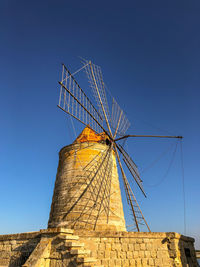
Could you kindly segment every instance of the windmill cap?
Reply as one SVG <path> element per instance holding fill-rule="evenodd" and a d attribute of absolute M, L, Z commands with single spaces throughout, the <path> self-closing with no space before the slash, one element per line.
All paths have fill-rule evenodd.
<path fill-rule="evenodd" d="M 73 143 L 77 143 L 90 142 L 96 142 L 107 141 L 105 140 L 110 138 L 104 133 L 105 132 L 99 134 L 94 131 L 94 130 L 87 126 L 86 126 L 79 136 L 76 139 Z"/>

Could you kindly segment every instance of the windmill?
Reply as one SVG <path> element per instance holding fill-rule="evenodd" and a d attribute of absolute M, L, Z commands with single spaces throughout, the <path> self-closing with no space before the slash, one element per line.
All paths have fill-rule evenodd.
<path fill-rule="evenodd" d="M 113 154 L 116 158 L 122 175 L 123 184 L 127 201 L 131 211 L 133 222 L 133 229 L 137 231 L 141 231 L 141 227 L 145 226 L 148 231 L 151 231 L 140 208 L 132 189 L 131 185 L 124 171 L 120 157 L 121 155 L 123 160 L 129 171 L 129 175 L 134 179 L 142 193 L 146 197 L 143 187 L 143 183 L 136 165 L 129 154 L 125 150 L 118 141 L 132 137 L 150 137 L 173 138 L 182 138 L 181 136 L 131 135 L 126 134 L 130 124 L 124 112 L 120 107 L 114 97 L 112 97 L 112 112 L 110 112 L 101 68 L 90 61 L 84 60 L 82 68 L 72 75 L 64 64 L 62 66 L 62 78 L 60 82 L 60 94 L 58 107 L 66 113 L 77 120 L 96 134 L 98 140 L 105 144 L 106 148 L 92 158 L 87 166 L 83 166 L 84 175 L 79 175 L 79 179 L 72 186 L 68 193 L 72 195 L 67 204 L 67 208 L 61 218 L 65 218 L 82 202 L 84 207 L 79 216 L 74 219 L 74 224 L 81 219 L 85 224 L 89 223 L 89 217 L 95 216 L 93 227 L 94 231 L 98 222 L 101 218 L 102 212 L 106 213 L 109 219 L 110 196 L 111 188 L 112 167 L 113 163 L 111 159 Z M 95 106 L 73 76 L 81 70 L 85 70 L 86 74 L 96 102 Z M 84 197 L 91 188 L 93 190 L 86 202 Z M 78 186 L 78 190 L 74 191 L 75 186 Z M 53 214 L 50 218 L 50 226 L 52 220 Z M 74 198 L 75 193 L 79 196 Z M 90 202 L 93 204 L 88 208 Z M 51 211 L 52 214 L 56 212 Z M 91 213 L 95 210 L 95 213 Z"/>

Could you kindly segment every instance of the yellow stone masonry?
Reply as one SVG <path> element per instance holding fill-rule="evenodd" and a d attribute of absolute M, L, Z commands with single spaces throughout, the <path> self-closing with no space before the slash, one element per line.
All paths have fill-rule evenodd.
<path fill-rule="evenodd" d="M 38 232 L 9 235 L 0 236 L 0 266 L 25 267 L 58 267 L 62 266 L 97 267 L 140 267 L 144 266 L 163 267 L 198 267 L 197 261 L 195 256 L 194 243 L 194 239 L 175 233 L 147 233 L 102 231 L 74 230 L 63 228 L 51 228 L 46 230 L 41 230 Z"/>
<path fill-rule="evenodd" d="M 114 151 L 111 152 L 111 157 L 109 163 L 104 163 L 104 158 L 109 147 L 106 143 L 106 135 L 98 135 L 92 130 L 86 127 L 73 144 L 62 148 L 59 154 L 59 163 L 55 185 L 48 227 L 63 227 L 76 229 L 105 230 L 124 231 L 126 230 L 119 183 L 116 160 Z M 98 171 L 94 180 L 89 189 L 85 193 L 84 191 L 97 171 Z M 108 164 L 112 164 L 110 171 L 103 181 L 103 177 L 108 170 Z M 75 202 L 74 208 L 71 208 Z M 100 167 L 101 163 L 105 164 Z"/>

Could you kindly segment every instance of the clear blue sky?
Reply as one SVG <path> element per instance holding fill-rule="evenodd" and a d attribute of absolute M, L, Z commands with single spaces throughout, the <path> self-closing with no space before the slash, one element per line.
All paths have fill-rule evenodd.
<path fill-rule="evenodd" d="M 58 161 L 58 152 L 63 146 L 71 143 L 74 137 L 70 133 L 70 121 L 56 106 L 58 102 L 58 83 L 61 67 L 60 63 L 64 62 L 72 72 L 80 67 L 78 56 L 90 59 L 103 68 L 105 82 L 124 110 L 132 124 L 129 133 L 136 134 L 167 134 L 184 135 L 183 148 L 185 179 L 186 217 L 186 234 L 197 238 L 197 246 L 200 247 L 200 222 L 199 203 L 200 181 L 199 177 L 200 151 L 199 141 L 200 131 L 199 117 L 200 113 L 200 51 L 200 1 L 162 1 L 158 0 L 144 1 L 6 1 L 0 2 L 0 112 L 1 116 L 0 147 L 0 234 L 30 231 L 46 228 L 49 214 Z M 145 169 L 155 158 L 172 144 L 174 144 L 167 155 L 142 175 L 148 199 L 144 199 L 139 190 L 135 188 L 136 195 L 152 231 L 176 231 L 184 234 L 182 182 L 179 145 L 173 164 L 167 176 L 164 180 L 171 159 L 176 140 L 153 140 L 136 139 L 129 140 L 127 148 L 141 170 Z"/>

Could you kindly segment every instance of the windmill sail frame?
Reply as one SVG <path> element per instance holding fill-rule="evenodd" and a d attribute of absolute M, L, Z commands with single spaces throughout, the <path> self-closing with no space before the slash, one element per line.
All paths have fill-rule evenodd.
<path fill-rule="evenodd" d="M 105 90 L 101 69 L 99 66 L 95 65 L 90 61 L 86 61 L 86 65 L 80 69 L 85 69 L 87 75 L 95 97 L 99 111 L 97 110 L 71 73 L 63 63 L 62 76 L 62 80 L 59 82 L 60 86 L 60 94 L 58 107 L 65 112 L 86 126 L 88 126 L 97 133 L 103 132 L 108 136 L 110 144 L 109 150 L 112 152 L 114 148 L 119 163 L 125 188 L 128 203 L 131 207 L 134 222 L 138 231 L 140 231 L 139 224 L 139 220 L 136 214 L 134 207 L 139 207 L 137 203 L 124 172 L 119 157 L 118 151 L 124 155 L 125 163 L 132 167 L 132 165 L 128 157 L 125 153 L 122 148 L 119 147 L 114 139 L 119 134 L 124 135 L 130 124 L 124 112 L 113 97 L 112 103 L 112 119 L 110 116 Z M 101 168 L 97 167 L 97 171 L 93 177 L 89 177 L 88 179 L 86 188 L 82 191 L 80 195 L 73 204 L 66 214 L 65 213 L 63 219 L 71 212 L 87 191 L 90 190 L 93 181 Z M 102 205 L 105 207 L 104 200 L 101 200 L 101 204 L 99 208 L 99 212 L 95 221 L 94 230 L 101 212 Z M 102 183 L 110 177 L 110 175 L 105 176 L 108 168 L 105 168 L 105 171 L 102 175 Z M 103 125 L 103 124 L 104 119 L 106 121 L 107 131 Z M 85 215 L 84 211 L 87 205 L 86 204 L 80 216 Z M 143 218 L 140 208 L 138 214 Z M 92 217 L 92 206 L 89 210 Z M 77 217 L 73 224 L 75 225 L 78 219 Z M 99 194 L 97 192 L 96 204 Z M 114 134 L 112 133 L 111 126 L 114 131 Z M 108 200 L 107 205 L 109 207 L 109 201 Z M 104 194 L 106 191 L 106 185 L 105 187 Z M 148 226 L 147 226 L 148 230 L 150 230 Z M 103 164 L 102 160 L 101 166 Z M 139 182 L 138 184 L 141 188 Z"/>
<path fill-rule="evenodd" d="M 109 108 L 101 68 L 90 61 L 84 60 L 83 66 L 80 70 L 84 69 L 86 73 L 95 98 L 98 109 L 98 111 L 73 76 L 63 63 L 62 76 L 62 80 L 58 83 L 61 85 L 60 90 L 60 94 L 58 107 L 65 112 L 83 124 L 89 127 L 99 134 L 103 131 L 107 137 L 108 153 L 112 154 L 112 151 L 115 151 L 121 172 L 128 205 L 130 206 L 134 224 L 137 231 L 140 231 L 140 227 L 143 225 L 147 227 L 148 231 L 151 231 L 144 217 L 123 169 L 118 151 L 122 154 L 123 160 L 143 194 L 146 196 L 138 170 L 137 166 L 129 155 L 120 144 L 117 144 L 117 141 L 131 137 L 147 137 L 143 135 L 125 135 L 126 132 L 130 125 L 130 124 L 124 112 L 120 107 L 114 97 L 112 97 L 112 115 L 110 116 Z M 107 182 L 111 180 L 110 176 L 111 169 L 107 166 L 101 175 L 101 181 L 100 188 L 96 195 L 96 199 L 93 195 L 94 205 L 98 205 L 99 191 L 104 184 L 103 190 L 104 190 L 103 196 L 95 222 L 94 229 L 102 211 L 102 205 L 104 210 L 107 210 L 107 215 L 109 215 L 109 194 L 106 188 Z M 94 168 L 98 168 L 92 177 L 85 175 L 87 180 L 85 188 L 64 216 L 65 217 L 69 214 L 87 191 L 90 191 L 94 180 L 103 165 L 104 164 L 108 154 L 102 154 L 102 160 L 100 166 L 96 166 L 94 162 Z M 179 136 L 147 136 L 150 137 L 160 137 L 183 138 Z M 92 214 L 93 207 L 89 207 L 90 217 Z M 80 216 L 81 217 L 85 210 L 87 205 L 86 205 Z M 102 124 L 106 120 L 106 127 Z M 73 224 L 77 224 L 75 220 Z"/>
<path fill-rule="evenodd" d="M 79 85 L 78 83 L 63 63 L 62 79 L 59 83 L 61 87 L 60 86 L 60 91 L 59 102 L 58 107 L 82 123 L 86 126 L 88 126 L 98 133 L 102 131 L 106 131 L 102 125 L 103 120 L 101 116 L 83 90 Z"/>

